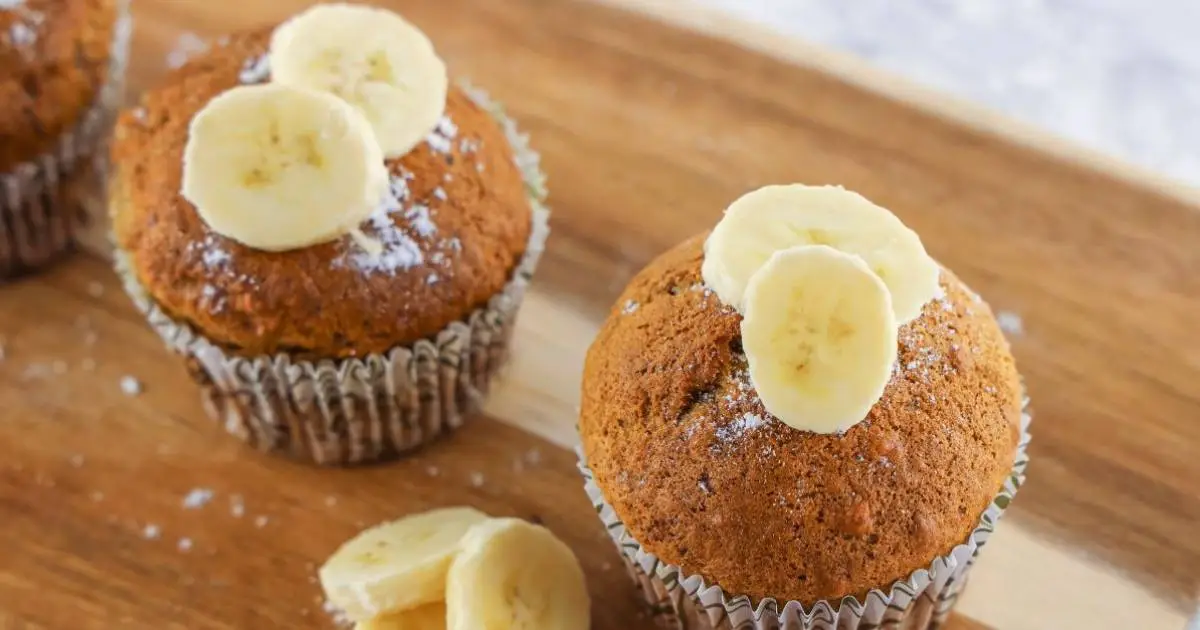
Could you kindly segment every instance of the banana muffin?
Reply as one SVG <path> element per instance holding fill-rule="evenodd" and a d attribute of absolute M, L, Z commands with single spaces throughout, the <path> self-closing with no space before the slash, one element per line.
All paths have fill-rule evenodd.
<path fill-rule="evenodd" d="M 118 120 L 113 156 L 118 167 L 111 191 L 111 209 L 121 271 L 133 296 L 171 347 L 186 357 L 191 374 L 200 382 L 208 410 L 231 431 L 263 449 L 281 451 L 321 463 L 353 463 L 374 460 L 408 450 L 455 426 L 479 403 L 505 354 L 516 312 L 547 235 L 544 192 L 536 158 L 514 126 L 482 92 L 462 87 L 428 86 L 438 103 L 427 129 L 400 129 L 410 137 L 381 150 L 397 131 L 356 113 L 379 137 L 365 181 L 369 205 L 342 231 L 279 244 L 334 211 L 330 200 L 346 183 L 359 155 L 343 155 L 330 138 L 348 133 L 324 120 L 301 120 L 312 103 L 340 116 L 336 95 L 277 82 L 279 32 L 303 20 L 367 19 L 383 26 L 400 17 L 382 10 L 325 4 L 279 27 L 234 35 L 174 72 Z M 353 57 L 355 40 L 306 42 L 302 33 L 289 49 L 326 47 Z M 380 46 L 378 32 L 359 32 L 358 43 Z M 400 20 L 401 38 L 425 37 Z M 293 134 L 293 127 L 311 123 L 314 137 Z M 295 162 L 305 162 L 310 171 L 296 174 Z M 278 175 L 278 183 L 256 181 Z"/>
<path fill-rule="evenodd" d="M 107 157 L 105 143 L 119 102 L 129 39 L 128 6 L 124 0 L 10 0 L 0 4 L 0 183 L 0 280 L 38 268 L 68 250 L 76 233 L 93 232 L 103 219 L 103 181 Z"/>
<path fill-rule="evenodd" d="M 588 492 L 647 596 L 661 614 L 684 618 L 695 627 L 805 627 L 835 618 L 853 629 L 909 619 L 903 627 L 922 628 L 947 614 L 965 577 L 965 569 L 1024 474 L 1023 390 L 1008 346 L 988 306 L 948 270 L 932 266 L 937 283 L 909 322 L 893 323 L 887 362 L 858 365 L 863 354 L 839 355 L 847 337 L 867 335 L 862 329 L 878 327 L 858 302 L 825 320 L 821 301 L 829 296 L 835 310 L 858 299 L 849 282 L 822 266 L 814 276 L 786 286 L 773 278 L 752 279 L 741 311 L 721 298 L 705 260 L 729 251 L 704 233 L 666 252 L 637 275 L 619 298 L 586 355 L 579 426 Z M 768 211 L 752 212 L 762 232 L 783 233 L 808 254 L 830 245 L 854 250 L 853 238 L 811 220 L 811 204 L 841 204 L 806 190 L 783 194 L 791 220 L 780 221 Z M 777 414 L 796 409 L 793 403 L 764 395 L 777 376 L 753 364 L 756 352 L 786 359 L 786 393 L 820 397 L 831 387 L 837 404 L 858 415 L 849 427 L 822 428 L 821 418 L 782 421 Z M 855 390 L 824 382 L 809 393 L 820 372 L 840 360 L 855 370 L 836 374 L 839 381 L 853 380 L 882 366 L 881 393 L 866 395 L 866 413 L 851 403 Z M 778 335 L 765 344 L 751 343 L 767 308 L 789 299 Z M 874 260 L 867 253 L 867 266 L 850 268 L 863 279 L 877 265 L 884 278 L 912 275 L 906 259 Z M 816 247 L 796 225 L 828 234 Z M 840 205 L 831 216 L 861 232 Z M 758 275 L 780 268 L 778 252 Z M 788 356 L 809 343 L 803 357 Z"/>

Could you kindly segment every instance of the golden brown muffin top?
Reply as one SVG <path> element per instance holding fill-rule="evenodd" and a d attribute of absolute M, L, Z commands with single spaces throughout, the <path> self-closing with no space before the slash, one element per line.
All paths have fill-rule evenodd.
<path fill-rule="evenodd" d="M 454 321 L 462 320 L 504 288 L 524 252 L 531 231 L 531 206 L 511 147 L 496 119 L 457 88 L 450 89 L 444 120 L 428 139 L 402 158 L 387 160 L 395 189 L 404 190 L 401 209 L 382 222 L 367 221 L 368 235 L 383 227 L 384 256 L 374 260 L 346 237 L 337 241 L 279 253 L 254 250 L 211 231 L 181 194 L 182 160 L 191 118 L 215 96 L 240 84 L 267 79 L 252 70 L 267 50 L 271 28 L 236 36 L 169 75 L 158 89 L 145 93 L 139 106 L 123 113 L 117 125 L 113 155 L 118 168 L 113 188 L 114 229 L 119 247 L 131 256 L 135 277 L 164 311 L 231 351 L 249 355 L 289 352 L 320 357 L 357 357 L 433 336 Z"/>
<path fill-rule="evenodd" d="M 882 398 L 863 421 L 841 435 L 812 433 L 791 428 L 767 414 L 750 383 L 739 334 L 740 316 L 702 285 L 703 234 L 685 242 L 653 261 L 623 292 L 586 356 L 580 425 L 586 459 L 607 501 L 640 544 L 664 561 L 716 583 L 729 593 L 812 603 L 889 587 L 965 541 L 1012 468 L 1018 440 L 1023 392 L 1010 350 L 987 305 L 946 270 L 940 279 L 945 295 L 927 304 L 921 316 L 900 329 L 898 365 Z"/>
<path fill-rule="evenodd" d="M 8 172 L 19 164 L 51 151 L 61 134 L 72 130 L 98 98 L 107 78 L 111 47 L 117 16 L 116 0 L 9 0 L 0 9 L 0 172 Z"/>

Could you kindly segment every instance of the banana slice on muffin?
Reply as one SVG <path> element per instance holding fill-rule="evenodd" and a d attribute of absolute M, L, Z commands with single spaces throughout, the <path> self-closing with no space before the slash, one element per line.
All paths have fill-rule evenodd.
<path fill-rule="evenodd" d="M 827 245 L 844 252 L 862 257 L 873 272 L 881 278 L 891 294 L 897 323 L 904 324 L 919 316 L 922 306 L 938 292 L 939 267 L 926 253 L 919 236 L 890 212 L 857 194 L 835 186 L 808 186 L 795 184 L 767 186 L 746 194 L 732 203 L 705 243 L 705 255 L 702 271 L 706 282 L 722 300 L 741 311 L 744 307 L 744 295 L 751 276 L 764 265 L 774 252 L 800 245 Z"/>
<path fill-rule="evenodd" d="M 374 128 L 386 156 L 393 157 L 405 154 L 429 134 L 439 122 L 445 108 L 448 86 L 447 70 L 429 39 L 411 23 L 391 11 L 361 5 L 321 4 L 288 20 L 274 32 L 270 45 L 272 80 L 279 83 L 329 91 L 352 103 L 364 113 Z"/>
<path fill-rule="evenodd" d="M 389 177 L 379 145 L 366 119 L 352 105 L 326 92 L 275 84 L 236 87 L 212 99 L 191 121 L 182 177 L 182 193 L 211 228 L 248 246 L 267 251 L 283 251 L 332 240 L 354 228 L 370 215 L 388 190 Z"/>
<path fill-rule="evenodd" d="M 751 379 L 764 405 L 782 422 L 797 428 L 827 433 L 845 430 L 862 420 L 885 390 L 896 355 L 897 333 L 891 297 L 884 283 L 861 258 L 822 245 L 797 247 L 777 252 L 751 278 L 745 294 L 742 336 Z"/>

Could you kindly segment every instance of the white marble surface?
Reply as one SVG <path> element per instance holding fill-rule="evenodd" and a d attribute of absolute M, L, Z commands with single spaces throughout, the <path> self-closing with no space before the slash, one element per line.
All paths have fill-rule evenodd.
<path fill-rule="evenodd" d="M 807 40 L 858 55 L 888 71 L 987 106 L 1075 141 L 1156 171 L 1193 186 L 1200 186 L 1200 0 L 695 0 L 746 19 Z"/>

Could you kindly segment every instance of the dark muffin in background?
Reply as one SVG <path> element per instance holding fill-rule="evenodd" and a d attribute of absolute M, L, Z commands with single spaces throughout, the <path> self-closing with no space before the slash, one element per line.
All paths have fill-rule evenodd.
<path fill-rule="evenodd" d="M 669 250 L 637 275 L 619 298 L 586 356 L 579 427 L 584 470 L 590 496 L 650 603 L 666 620 L 692 628 L 803 628 L 818 627 L 873 628 L 891 622 L 902 628 L 922 628 L 947 615 L 961 587 L 967 566 L 1024 475 L 1023 391 L 1009 348 L 988 306 L 947 270 L 940 272 L 941 295 L 925 304 L 919 316 L 899 328 L 897 362 L 883 394 L 864 420 L 840 434 L 798 430 L 774 418 L 757 396 L 742 349 L 741 316 L 703 283 L 704 234 Z"/>
<path fill-rule="evenodd" d="M 107 158 L 106 142 L 121 96 L 130 30 L 127 1 L 121 0 L 14 0 L 0 5 L 0 280 L 36 269 L 68 250 L 76 233 L 94 234 L 103 231 L 103 188 Z"/>
<path fill-rule="evenodd" d="M 386 159 L 391 192 L 361 229 L 380 243 L 381 253 L 364 252 L 350 236 L 289 251 L 261 251 L 212 231 L 180 190 L 190 120 L 216 96 L 238 86 L 269 81 L 269 29 L 233 36 L 173 73 L 119 119 L 113 156 L 119 167 L 111 191 L 111 209 L 118 250 L 118 267 L 155 328 L 187 361 L 212 414 L 231 431 L 262 449 L 280 451 L 321 463 L 356 463 L 380 459 L 410 449 L 457 425 L 481 400 L 505 355 L 517 310 L 547 233 L 542 179 L 524 139 L 483 93 L 450 87 L 443 117 L 427 139 L 400 157 Z"/>

